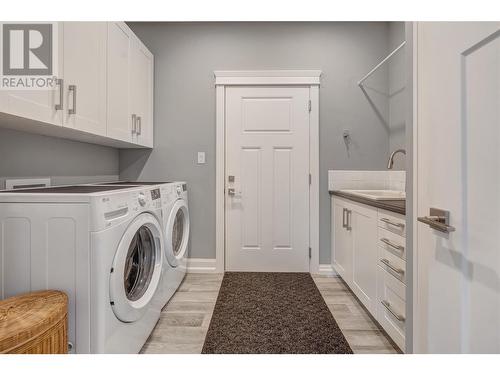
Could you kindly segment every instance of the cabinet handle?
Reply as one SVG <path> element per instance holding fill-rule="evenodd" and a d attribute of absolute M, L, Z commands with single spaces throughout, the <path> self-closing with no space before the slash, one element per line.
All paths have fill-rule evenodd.
<path fill-rule="evenodd" d="M 141 135 L 142 131 L 142 123 L 141 119 L 142 120 L 141 116 L 137 116 L 137 126 L 138 130 L 137 131 L 137 135 Z"/>
<path fill-rule="evenodd" d="M 76 85 L 69 85 L 68 88 L 69 91 L 72 91 L 72 108 L 68 109 L 68 114 L 73 115 L 77 113 L 76 110 L 77 91 L 77 89 Z"/>
<path fill-rule="evenodd" d="M 380 241 L 381 241 L 387 245 L 399 251 L 404 252 L 404 247 L 400 245 L 397 245 L 391 242 L 389 239 L 385 238 L 381 238 Z"/>
<path fill-rule="evenodd" d="M 346 222 L 346 213 L 347 209 L 345 208 L 343 208 L 343 218 L 342 227 L 345 228 L 347 227 Z"/>
<path fill-rule="evenodd" d="M 351 220 L 352 210 L 346 210 L 347 212 L 347 218 L 346 229 L 349 231 L 353 230 L 352 229 L 351 224 Z"/>
<path fill-rule="evenodd" d="M 386 218 L 379 219 L 387 224 L 397 227 L 401 229 L 404 229 L 405 225 L 402 223 L 397 223 L 393 222 L 390 220 Z"/>
<path fill-rule="evenodd" d="M 55 110 L 63 110 L 64 94 L 64 80 L 62 79 L 57 79 L 55 84 L 59 86 L 59 104 L 56 104 L 55 106 Z"/>
<path fill-rule="evenodd" d="M 402 277 L 403 275 L 404 277 L 405 271 L 392 265 L 387 259 L 384 258 L 380 260 L 381 262 L 393 271 L 401 275 Z"/>
<path fill-rule="evenodd" d="M 381 302 L 384 307 L 399 321 L 403 322 L 405 321 L 405 317 L 398 313 L 393 310 L 392 307 L 388 301 L 384 300 L 381 301 Z"/>
<path fill-rule="evenodd" d="M 132 135 L 136 133 L 136 122 L 137 116 L 134 114 L 132 114 Z"/>

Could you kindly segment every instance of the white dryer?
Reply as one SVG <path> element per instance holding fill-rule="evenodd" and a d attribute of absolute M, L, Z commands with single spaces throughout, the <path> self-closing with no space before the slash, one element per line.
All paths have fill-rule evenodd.
<path fill-rule="evenodd" d="M 25 292 L 43 289 L 58 289 L 66 292 L 69 298 L 69 317 L 68 337 L 73 346 L 72 353 L 138 353 L 158 321 L 162 305 L 160 285 L 164 254 L 163 223 L 159 221 L 161 209 L 160 189 L 156 187 L 98 186 L 84 186 L 80 185 L 0 192 L 0 244 L 1 266 L 0 290 L 3 298 Z"/>
<path fill-rule="evenodd" d="M 164 248 L 166 260 L 171 268 L 167 275 L 167 287 L 164 294 L 164 299 L 170 299 L 180 285 L 186 273 L 189 248 L 190 222 L 189 215 L 187 184 L 184 182 L 174 182 L 161 186 L 162 203 L 164 218 L 165 234 L 164 232 L 165 244 Z"/>

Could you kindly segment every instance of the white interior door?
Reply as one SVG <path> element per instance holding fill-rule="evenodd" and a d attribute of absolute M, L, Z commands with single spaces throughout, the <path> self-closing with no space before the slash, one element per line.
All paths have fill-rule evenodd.
<path fill-rule="evenodd" d="M 456 230 L 448 233 L 433 229 L 429 225 L 419 222 L 417 226 L 417 262 L 416 279 L 415 338 L 414 347 L 416 352 L 482 352 L 500 353 L 500 93 L 500 23 L 419 23 L 417 27 L 418 106 L 417 135 L 417 211 L 419 217 L 428 216 L 431 207 L 449 210 L 450 224 Z"/>
<path fill-rule="evenodd" d="M 309 271 L 309 112 L 308 108 L 309 87 L 228 87 L 226 91 L 226 196 L 226 271 Z"/>

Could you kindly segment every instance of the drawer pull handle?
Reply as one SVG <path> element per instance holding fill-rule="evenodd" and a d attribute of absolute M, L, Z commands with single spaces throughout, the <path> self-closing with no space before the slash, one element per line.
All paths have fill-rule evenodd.
<path fill-rule="evenodd" d="M 385 238 L 381 238 L 380 241 L 381 241 L 392 248 L 393 248 L 399 251 L 404 252 L 404 247 L 400 245 L 397 245 L 391 242 L 389 239 Z"/>
<path fill-rule="evenodd" d="M 402 223 L 396 223 L 386 218 L 381 218 L 380 220 L 387 224 L 397 227 L 401 229 L 404 229 L 405 225 Z"/>
<path fill-rule="evenodd" d="M 395 317 L 398 321 L 403 322 L 405 321 L 405 317 L 398 313 L 393 310 L 392 307 L 388 301 L 384 300 L 381 301 L 381 302 L 384 307 Z"/>
<path fill-rule="evenodd" d="M 382 260 L 381 258 L 381 262 L 393 271 L 401 275 L 402 276 L 404 275 L 405 271 L 392 265 L 387 259 L 383 258 Z"/>

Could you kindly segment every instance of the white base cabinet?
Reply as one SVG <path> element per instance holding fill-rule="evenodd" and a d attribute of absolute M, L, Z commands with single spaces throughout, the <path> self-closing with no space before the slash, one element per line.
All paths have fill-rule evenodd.
<path fill-rule="evenodd" d="M 59 83 L 54 89 L 41 91 L 0 90 L 0 126 L 29 132 L 122 148 L 153 147 L 153 83 L 154 61 L 153 55 L 124 22 L 61 22 L 57 24 L 58 40 L 58 73 Z"/>
<path fill-rule="evenodd" d="M 405 281 L 406 256 L 405 241 L 405 220 L 404 216 L 369 206 L 333 195 L 331 201 L 332 265 L 336 271 L 344 280 L 356 296 L 403 352 L 405 345 L 405 307 L 406 301 L 405 294 L 406 290 Z"/>

